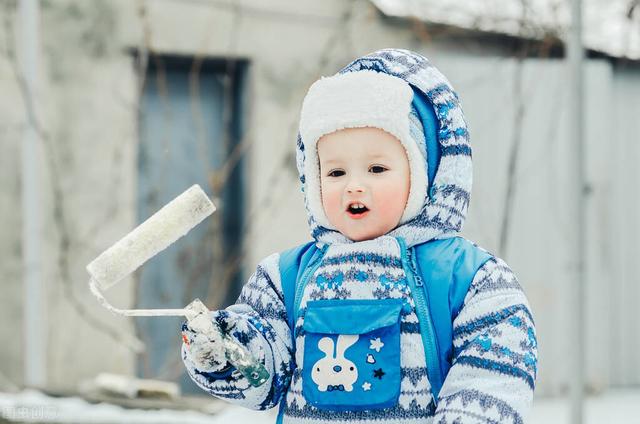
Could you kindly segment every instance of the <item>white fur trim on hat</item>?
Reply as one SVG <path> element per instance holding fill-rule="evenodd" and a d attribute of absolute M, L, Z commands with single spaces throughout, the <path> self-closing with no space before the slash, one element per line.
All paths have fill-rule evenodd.
<path fill-rule="evenodd" d="M 427 186 L 426 159 L 411 136 L 409 128 L 409 116 L 413 94 L 411 87 L 403 79 L 387 74 L 369 70 L 364 70 L 321 78 L 311 86 L 303 102 L 300 121 L 300 131 L 305 153 L 304 169 L 305 179 L 305 192 L 310 210 L 320 226 L 330 229 L 335 229 L 329 222 L 324 211 L 321 200 L 319 166 L 316 144 L 322 136 L 344 128 L 375 127 L 384 130 L 398 138 L 406 151 L 409 163 L 411 179 L 409 197 L 399 225 L 418 215 L 425 199 Z"/>

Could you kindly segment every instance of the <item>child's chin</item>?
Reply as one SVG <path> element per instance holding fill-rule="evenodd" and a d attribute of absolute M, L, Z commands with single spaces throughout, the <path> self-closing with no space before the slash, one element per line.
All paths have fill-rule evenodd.
<path fill-rule="evenodd" d="M 384 234 L 372 233 L 353 233 L 349 235 L 347 235 L 352 241 L 357 242 L 375 239 Z"/>

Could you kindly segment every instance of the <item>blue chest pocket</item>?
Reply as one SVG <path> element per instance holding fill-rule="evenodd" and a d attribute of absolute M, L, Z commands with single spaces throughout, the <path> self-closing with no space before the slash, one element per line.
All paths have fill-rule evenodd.
<path fill-rule="evenodd" d="M 400 391 L 400 314 L 403 304 L 403 299 L 350 300 L 322 300 L 308 302 L 303 327 L 305 332 L 304 343 L 304 357 L 302 370 L 303 384 L 303 395 L 310 404 L 318 408 L 336 410 L 354 410 L 382 408 L 392 406 L 397 403 Z"/>

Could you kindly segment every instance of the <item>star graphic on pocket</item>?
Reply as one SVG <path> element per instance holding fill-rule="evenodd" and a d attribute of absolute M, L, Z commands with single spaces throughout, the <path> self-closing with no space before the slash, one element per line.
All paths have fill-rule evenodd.
<path fill-rule="evenodd" d="M 376 350 L 376 352 L 380 352 L 381 348 L 385 345 L 384 344 L 380 338 L 372 339 L 370 341 L 370 349 Z"/>
<path fill-rule="evenodd" d="M 362 385 L 363 390 L 366 391 L 372 390 L 371 389 L 371 384 L 368 382 L 364 382 Z"/>
<path fill-rule="evenodd" d="M 374 373 L 374 378 L 377 378 L 381 380 L 384 375 L 385 375 L 384 371 L 380 368 L 378 369 L 373 371 Z"/>

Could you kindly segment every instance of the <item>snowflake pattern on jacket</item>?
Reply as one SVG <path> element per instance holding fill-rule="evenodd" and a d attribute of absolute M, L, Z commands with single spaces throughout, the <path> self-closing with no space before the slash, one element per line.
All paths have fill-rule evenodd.
<path fill-rule="evenodd" d="M 278 252 L 264 259 L 244 287 L 236 304 L 212 313 L 212 318 L 263 361 L 270 374 L 270 381 L 259 387 L 252 387 L 238 372 L 210 373 L 199 371 L 190 360 L 183 344 L 182 357 L 189 375 L 198 386 L 212 395 L 252 409 L 269 409 L 282 403 L 283 423 L 364 422 L 396 423 L 419 422 L 448 423 L 521 423 L 532 402 L 537 369 L 537 344 L 534 324 L 528 302 L 514 274 L 505 262 L 493 257 L 480 268 L 473 279 L 462 308 L 453 323 L 453 350 L 452 365 L 437 399 L 433 399 L 427 374 L 426 359 L 413 297 L 407 279 L 409 270 L 403 265 L 401 247 L 396 238 L 402 238 L 408 248 L 433 239 L 451 237 L 460 231 L 468 208 L 471 186 L 471 151 L 467 129 L 457 96 L 446 78 L 422 56 L 405 50 L 385 49 L 360 58 L 343 69 L 341 73 L 368 69 L 387 73 L 403 79 L 426 95 L 434 107 L 439 123 L 438 140 L 442 157 L 432 186 L 419 215 L 383 236 L 370 240 L 355 243 L 336 231 L 318 225 L 305 197 L 311 234 L 319 248 L 325 248 L 324 256 L 303 291 L 295 325 L 295 347 L 288 323 L 280 276 Z M 303 394 L 303 371 L 306 332 L 304 326 L 308 303 L 333 299 L 358 300 L 400 299 L 405 304 L 400 313 L 400 338 L 399 397 L 394 405 L 372 409 L 318 408 L 310 404 Z M 353 393 L 364 393 L 390 376 L 382 367 L 372 367 L 373 372 L 364 384 L 352 387 Z M 304 145 L 298 136 L 297 162 L 301 182 L 304 188 Z M 375 355 L 387 348 L 380 340 L 371 340 L 369 362 L 375 361 Z M 337 384 L 329 389 L 346 390 Z"/>

